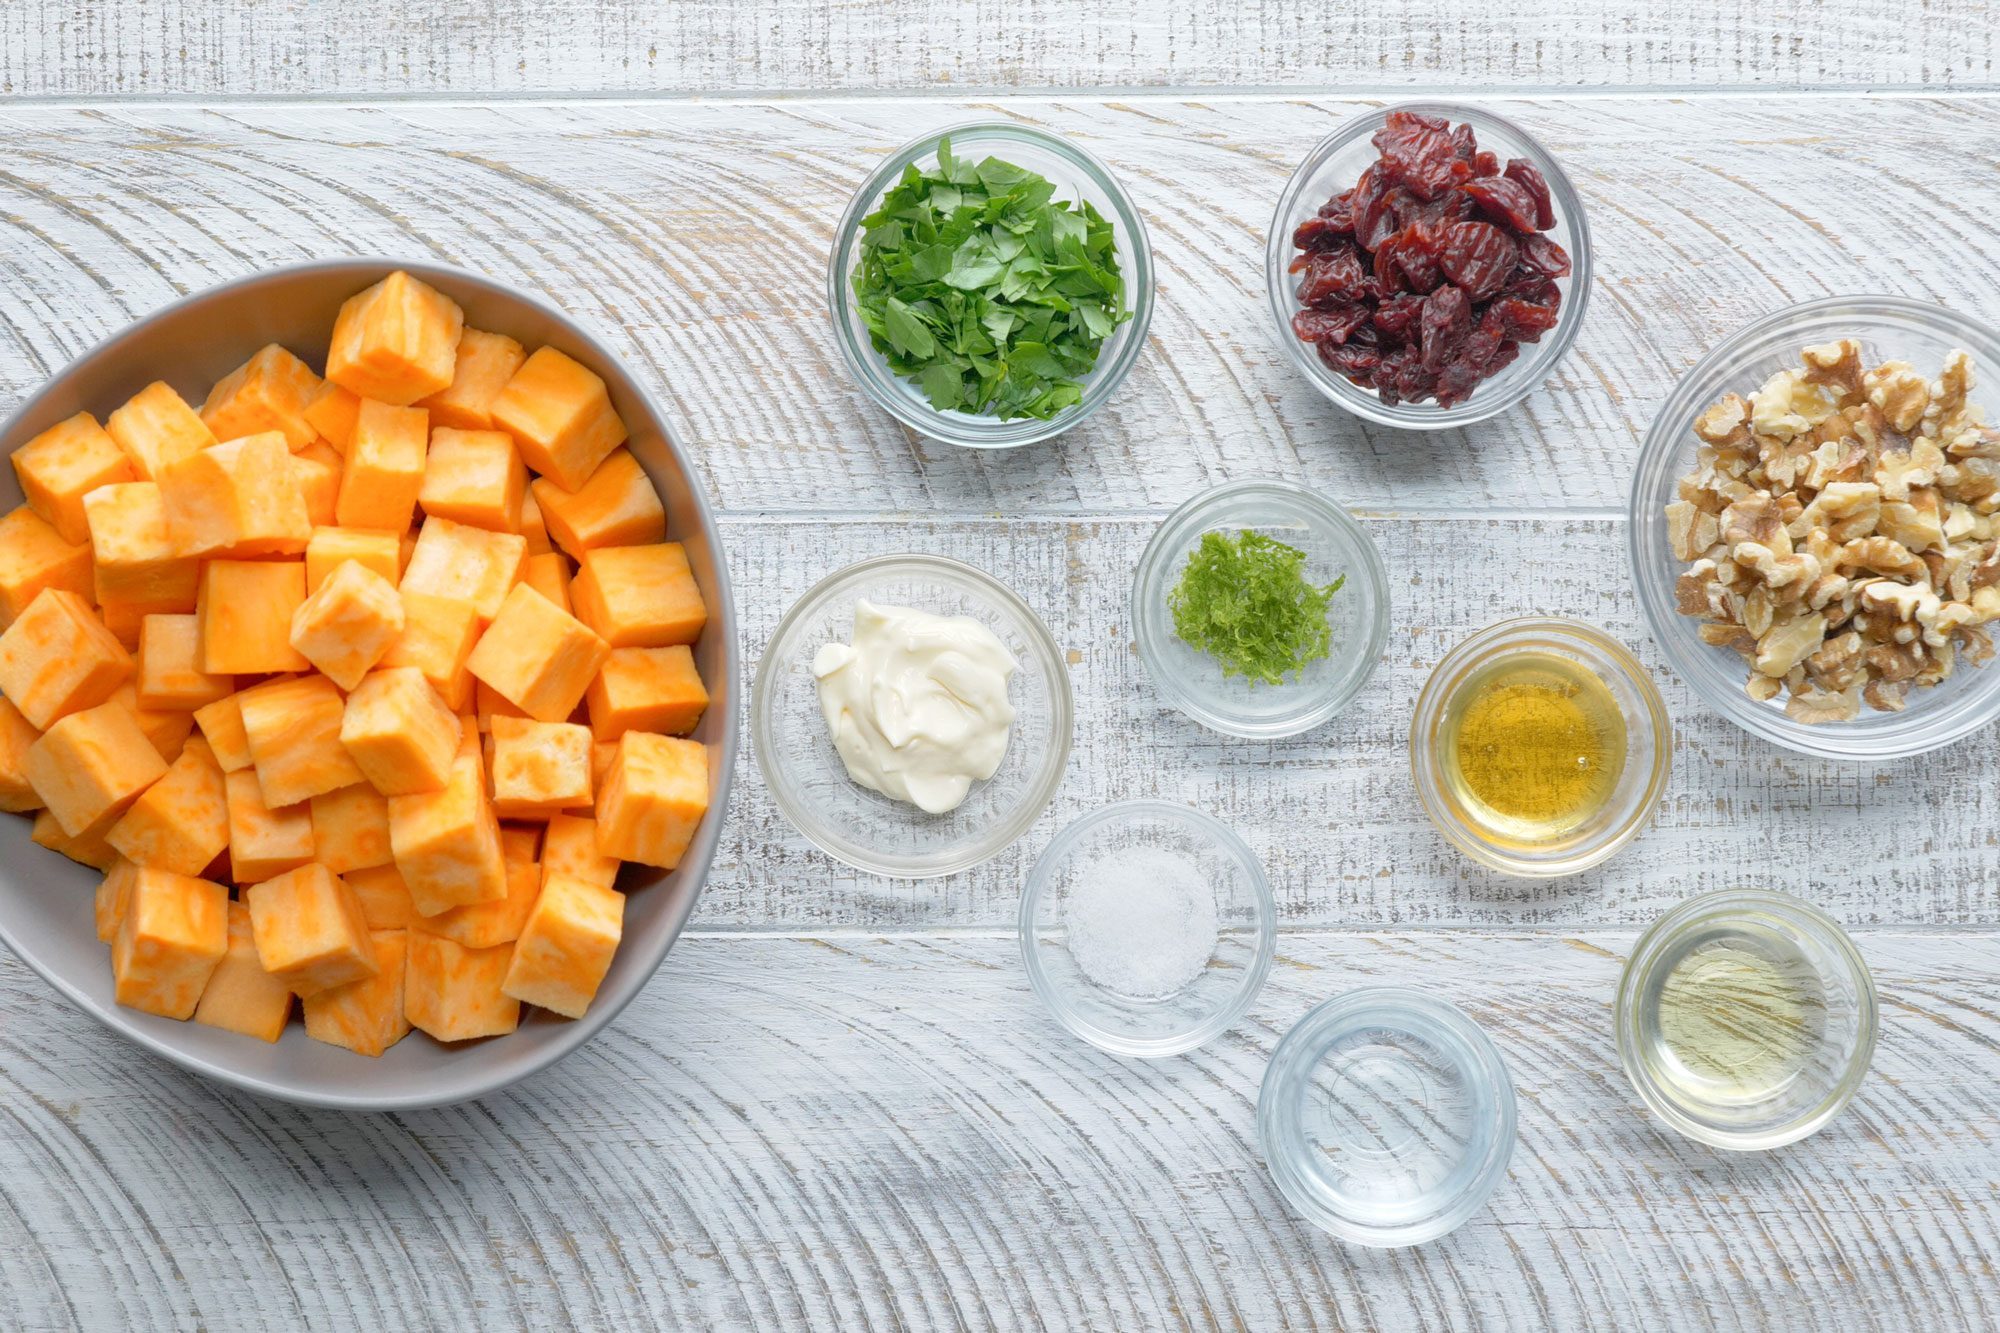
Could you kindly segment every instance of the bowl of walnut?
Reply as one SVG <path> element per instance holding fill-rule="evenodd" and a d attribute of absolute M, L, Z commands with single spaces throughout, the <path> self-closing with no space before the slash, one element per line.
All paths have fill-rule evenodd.
<path fill-rule="evenodd" d="M 1926 752 L 1961 738 L 2000 718 L 2000 665 L 1992 665 L 2000 602 L 2000 431 L 1987 424 L 1974 375 L 2000 365 L 2000 333 L 1937 306 L 1891 297 L 1835 297 L 1807 303 L 1762 318 L 1717 347 L 1683 379 L 1660 411 L 1642 447 L 1631 496 L 1630 553 L 1646 618 L 1672 666 L 1706 702 L 1751 732 L 1799 752 L 1849 759 L 1890 759 Z"/>

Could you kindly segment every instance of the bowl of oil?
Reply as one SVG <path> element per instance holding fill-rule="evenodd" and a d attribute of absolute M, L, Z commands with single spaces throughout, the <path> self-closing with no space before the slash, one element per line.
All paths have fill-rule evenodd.
<path fill-rule="evenodd" d="M 1643 831 L 1661 798 L 1670 768 L 1671 726 L 1663 701 L 1647 673 L 1623 646 L 1589 625 L 1558 617 L 1507 620 L 1480 631 L 1452 649 L 1434 670 L 1418 700 L 1410 740 L 1413 775 L 1424 810 L 1449 843 L 1478 862 L 1509 874 L 1543 879 L 1576 873 L 1606 860 Z"/>
<path fill-rule="evenodd" d="M 1698 1141 L 1733 1151 L 1776 1148 L 1821 1129 L 1851 1101 L 1865 1077 L 1876 1040 L 1878 1008 L 1871 972 L 1839 924 L 1798 898 L 1775 892 L 1736 889 L 1703 895 L 1683 903 L 1659 919 L 1637 942 L 1623 972 L 1616 1003 L 1616 1034 L 1621 1062 L 1641 1101 L 1672 1128 Z"/>

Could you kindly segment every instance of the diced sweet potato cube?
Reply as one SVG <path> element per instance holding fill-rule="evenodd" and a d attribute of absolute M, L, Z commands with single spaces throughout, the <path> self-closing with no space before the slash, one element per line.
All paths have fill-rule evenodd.
<path fill-rule="evenodd" d="M 394 584 L 355 561 L 344 562 L 294 613 L 291 629 L 291 645 L 344 691 L 353 689 L 401 634 L 404 626 L 403 604 Z"/>
<path fill-rule="evenodd" d="M 208 981 L 193 1015 L 195 1022 L 274 1043 L 282 1034 L 291 1013 L 292 991 L 266 970 L 257 951 L 250 911 L 243 902 L 228 903 L 227 951 Z"/>
<path fill-rule="evenodd" d="M 347 872 L 343 877 L 355 895 L 372 930 L 405 928 L 418 918 L 406 883 L 392 861 L 383 865 L 363 868 Z"/>
<path fill-rule="evenodd" d="M 653 647 L 695 643 L 707 621 L 705 603 L 693 577 L 683 546 L 679 542 L 639 546 L 597 548 L 586 552 L 570 590 L 575 613 L 613 647 Z"/>
<path fill-rule="evenodd" d="M 320 395 L 304 409 L 303 416 L 314 429 L 318 438 L 342 455 L 348 453 L 362 400 L 359 396 L 336 384 L 323 381 Z"/>
<path fill-rule="evenodd" d="M 129 458 L 89 412 L 80 412 L 35 436 L 12 454 L 12 463 L 28 506 L 56 529 L 63 541 L 72 545 L 89 541 L 90 532 L 83 508 L 83 497 L 97 487 L 136 480 L 137 472 Z"/>
<path fill-rule="evenodd" d="M 525 539 L 516 534 L 492 532 L 439 517 L 427 517 L 407 563 L 401 589 L 462 601 L 472 605 L 482 620 L 491 621 L 519 577 L 526 560 Z"/>
<path fill-rule="evenodd" d="M 254 761 L 243 726 L 239 700 L 235 694 L 195 710 L 193 718 L 201 730 L 219 766 L 227 773 L 251 767 Z"/>
<path fill-rule="evenodd" d="M 527 543 L 527 549 L 530 557 L 551 552 L 553 547 L 531 484 L 529 490 L 524 496 L 521 527 L 520 531 Z"/>
<path fill-rule="evenodd" d="M 517 939 L 540 890 L 541 868 L 533 862 L 508 862 L 506 866 L 508 890 L 504 898 L 488 902 L 457 907 L 436 915 L 416 918 L 411 929 L 449 938 L 469 949 L 484 949 Z"/>
<path fill-rule="evenodd" d="M 426 514 L 490 530 L 513 533 L 519 531 L 528 475 L 512 438 L 504 431 L 433 427 L 419 503 Z"/>
<path fill-rule="evenodd" d="M 487 949 L 469 949 L 445 937 L 414 929 L 409 932 L 404 1011 L 412 1025 L 440 1041 L 452 1042 L 506 1034 L 518 1028 L 520 1003 L 500 989 L 515 950 L 507 942 Z"/>
<path fill-rule="evenodd" d="M 492 429 L 491 403 L 526 358 L 521 344 L 505 335 L 468 328 L 463 329 L 457 348 L 451 385 L 418 403 L 429 410 L 433 424 L 468 430 Z"/>
<path fill-rule="evenodd" d="M 237 697 L 263 799 L 274 807 L 288 806 L 367 779 L 340 739 L 346 702 L 330 680 L 322 676 L 313 675 L 269 682 L 244 690 Z"/>
<path fill-rule="evenodd" d="M 586 727 L 497 716 L 492 723 L 493 750 L 490 768 L 495 812 L 502 818 L 537 819 L 591 804 L 592 788 L 590 765 L 591 733 Z"/>
<path fill-rule="evenodd" d="M 269 432 L 222 443 L 170 463 L 156 479 L 175 551 L 183 556 L 240 558 L 303 553 L 313 528 L 284 435 Z"/>
<path fill-rule="evenodd" d="M 553 874 L 563 874 L 607 887 L 615 883 L 621 863 L 617 857 L 606 855 L 598 846 L 595 818 L 587 816 L 559 814 L 550 817 L 546 826 L 541 854 L 544 879 Z"/>
<path fill-rule="evenodd" d="M 428 917 L 460 905 L 504 898 L 507 888 L 497 822 L 488 799 L 478 751 L 461 749 L 454 758 L 448 784 L 438 791 L 390 797 L 391 839 L 396 861 L 419 913 Z"/>
<path fill-rule="evenodd" d="M 198 876 L 229 846 L 229 824 L 225 777 L 205 742 L 193 738 L 158 780 L 148 787 L 108 831 L 106 841 L 132 863 Z"/>
<path fill-rule="evenodd" d="M 32 726 L 44 731 L 62 716 L 102 703 L 133 673 L 133 658 L 97 618 L 85 600 L 73 591 L 46 588 L 0 635 L 0 688 Z"/>
<path fill-rule="evenodd" d="M 423 409 L 391 406 L 365 398 L 360 405 L 346 454 L 335 510 L 336 522 L 341 526 L 401 531 L 410 525 L 425 470 L 429 419 Z"/>
<path fill-rule="evenodd" d="M 140 480 L 156 480 L 166 465 L 218 443 L 217 438 L 176 391 L 163 382 L 154 382 L 110 415 L 105 424 L 107 432 L 132 461 Z"/>
<path fill-rule="evenodd" d="M 533 494 L 550 537 L 567 555 L 580 560 L 585 551 L 601 547 L 636 546 L 662 542 L 667 534 L 664 507 L 652 483 L 630 451 L 621 447 L 607 456 L 580 488 L 571 493 L 546 478 L 533 483 Z"/>
<path fill-rule="evenodd" d="M 523 572 L 522 585 L 531 588 L 567 614 L 572 610 L 569 589 L 570 577 L 568 559 L 557 551 L 528 556 Z"/>
<path fill-rule="evenodd" d="M 442 790 L 448 783 L 461 738 L 457 718 L 418 668 L 384 668 L 368 675 L 348 697 L 340 731 L 341 742 L 375 789 L 386 797 Z"/>
<path fill-rule="evenodd" d="M 306 363 L 275 342 L 260 349 L 249 360 L 214 385 L 199 413 L 203 422 L 218 440 L 229 440 L 271 431 L 283 434 L 291 450 L 303 449 L 319 434 L 306 415 L 307 409 L 321 397 L 323 381 Z"/>
<path fill-rule="evenodd" d="M 332 331 L 326 362 L 326 378 L 365 398 L 403 406 L 451 386 L 463 320 L 461 307 L 435 289 L 399 270 L 344 302 Z"/>
<path fill-rule="evenodd" d="M 134 874 L 123 915 L 111 947 L 116 1003 L 182 1021 L 193 1014 L 209 979 L 228 950 L 228 890 L 220 884 L 152 868 L 139 868 Z"/>
<path fill-rule="evenodd" d="M 26 753 L 25 773 L 42 803 L 56 818 L 66 834 L 74 837 L 106 828 L 168 769 L 131 710 L 114 701 L 72 713 L 55 722 Z"/>
<path fill-rule="evenodd" d="M 44 589 L 66 590 L 88 599 L 93 593 L 93 556 L 90 544 L 68 542 L 46 521 L 23 504 L 0 518 L 0 629 L 13 622 Z"/>
<path fill-rule="evenodd" d="M 502 990 L 511 997 L 575 1019 L 583 1016 L 607 973 L 621 938 L 625 898 L 615 890 L 558 873 L 547 878 L 521 930 Z"/>
<path fill-rule="evenodd" d="M 303 560 L 248 561 L 212 560 L 203 563 L 195 607 L 201 636 L 200 669 L 215 674 L 252 675 L 310 670 L 311 662 L 290 644 L 291 619 L 306 595 Z"/>
<path fill-rule="evenodd" d="M 97 938 L 106 945 L 113 941 L 127 909 L 132 885 L 136 879 L 138 867 L 121 857 L 116 857 L 110 869 L 106 871 L 94 895 L 94 919 Z"/>
<path fill-rule="evenodd" d="M 135 680 L 137 704 L 149 710 L 193 711 L 234 693 L 234 676 L 203 672 L 199 666 L 199 627 L 195 614 L 157 614 L 143 618 Z"/>
<path fill-rule="evenodd" d="M 193 715 L 187 711 L 150 709 L 139 704 L 135 683 L 130 679 L 118 688 L 107 702 L 119 704 L 132 714 L 140 729 L 165 763 L 171 764 L 177 760 L 194 729 Z"/>
<path fill-rule="evenodd" d="M 292 457 L 292 471 L 294 480 L 304 504 L 309 521 L 313 528 L 336 525 L 338 494 L 344 471 L 339 458 L 330 448 L 316 442 Z"/>
<path fill-rule="evenodd" d="M 386 652 L 380 665 L 384 668 L 410 667 L 419 670 L 452 710 L 464 708 L 470 697 L 474 680 L 466 667 L 481 630 L 479 613 L 470 603 L 400 588 L 405 618 L 404 632 Z"/>
<path fill-rule="evenodd" d="M 387 799 L 366 782 L 313 796 L 309 801 L 314 835 L 314 860 L 338 875 L 347 876 L 354 872 L 393 864 Z"/>
<path fill-rule="evenodd" d="M 618 753 L 618 741 L 598 742 L 593 744 L 592 761 L 594 786 L 601 792 Z"/>
<path fill-rule="evenodd" d="M 401 537 L 393 531 L 323 526 L 315 529 L 306 549 L 305 557 L 307 590 L 310 596 L 343 563 L 352 561 L 372 571 L 393 585 L 401 580 Z"/>
<path fill-rule="evenodd" d="M 612 406 L 605 383 L 599 376 L 557 349 L 543 346 L 527 358 L 491 403 L 493 423 L 513 434 L 528 465 L 569 491 L 580 488 L 600 462 L 627 438 L 627 427 Z"/>
<path fill-rule="evenodd" d="M 42 801 L 26 777 L 26 754 L 41 735 L 10 701 L 0 697 L 0 811 L 23 813 L 42 808 Z"/>
<path fill-rule="evenodd" d="M 405 1013 L 404 990 L 407 956 L 407 935 L 402 929 L 370 930 L 369 939 L 377 971 L 374 976 L 312 994 L 302 1001 L 306 1029 L 309 1037 L 377 1058 L 412 1030 Z"/>
<path fill-rule="evenodd" d="M 230 856 L 232 876 L 238 884 L 255 884 L 309 863 L 315 851 L 309 807 L 303 803 L 276 809 L 265 804 L 255 772 L 248 768 L 227 773 L 225 777 L 230 826 Z"/>
<path fill-rule="evenodd" d="M 75 838 L 67 834 L 51 812 L 45 809 L 35 812 L 31 829 L 31 840 L 74 861 L 108 873 L 121 858 L 105 840 L 103 829 L 93 830 Z"/>
<path fill-rule="evenodd" d="M 527 719 L 529 715 L 482 680 L 476 683 L 476 728 L 483 734 L 490 734 L 493 719 L 500 717 Z"/>
<path fill-rule="evenodd" d="M 500 832 L 503 860 L 510 864 L 538 864 L 542 825 L 538 823 L 502 823 Z"/>
<path fill-rule="evenodd" d="M 538 721 L 559 722 L 568 718 L 582 699 L 608 652 L 603 640 L 587 626 L 526 585 L 517 585 L 509 594 L 467 663 L 471 673 Z"/>
<path fill-rule="evenodd" d="M 587 693 L 592 730 L 599 741 L 614 741 L 630 730 L 682 736 L 696 729 L 709 703 L 709 697 L 687 645 L 658 648 L 623 648 L 612 650 Z"/>
<path fill-rule="evenodd" d="M 361 906 L 346 884 L 323 866 L 311 862 L 250 887 L 244 895 L 251 912 L 258 954 L 269 972 L 303 998 L 375 974 L 376 964 Z"/>
<path fill-rule="evenodd" d="M 132 608 L 139 615 L 191 611 L 195 607 L 200 573 L 199 559 L 178 553 L 169 529 L 162 494 L 156 482 L 135 482 L 105 486 L 86 495 L 84 503 L 91 534 L 94 559 L 93 587 L 96 600 L 103 606 L 117 604 Z"/>
<path fill-rule="evenodd" d="M 611 768 L 600 788 L 596 809 L 599 849 L 608 855 L 668 869 L 677 867 L 707 809 L 709 784 L 706 748 L 698 742 L 628 730 L 621 738 Z"/>

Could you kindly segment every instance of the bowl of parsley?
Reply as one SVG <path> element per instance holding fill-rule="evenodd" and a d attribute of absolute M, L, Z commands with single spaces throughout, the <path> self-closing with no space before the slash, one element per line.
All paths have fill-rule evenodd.
<path fill-rule="evenodd" d="M 1307 731 L 1333 718 L 1361 692 L 1381 660 L 1390 622 L 1386 570 L 1370 533 L 1337 503 L 1311 489 L 1282 482 L 1253 480 L 1226 484 L 1190 499 L 1161 523 L 1139 560 L 1132 589 L 1132 618 L 1139 655 L 1161 696 L 1188 716 L 1213 730 L 1239 737 L 1273 739 Z"/>
<path fill-rule="evenodd" d="M 860 187 L 837 227 L 829 271 L 829 300 L 843 356 L 865 393 L 897 419 L 928 437 L 971 448 L 1010 448 L 1049 439 L 1092 415 L 1115 393 L 1143 348 L 1153 297 L 1152 261 L 1144 223 L 1130 199 L 1100 160 L 1061 137 L 1014 123 L 974 123 L 926 135 L 892 153 Z"/>

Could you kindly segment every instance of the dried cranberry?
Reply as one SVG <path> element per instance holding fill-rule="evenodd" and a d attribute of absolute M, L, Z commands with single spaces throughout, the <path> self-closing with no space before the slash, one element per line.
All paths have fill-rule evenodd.
<path fill-rule="evenodd" d="M 1482 370 L 1482 377 L 1491 377 L 1519 358 L 1520 346 L 1518 342 L 1508 341 L 1503 343 L 1487 361 Z"/>
<path fill-rule="evenodd" d="M 1470 162 L 1474 157 L 1477 151 L 1476 133 L 1470 123 L 1462 123 L 1452 129 L 1451 136 L 1457 156 L 1463 161 Z"/>
<path fill-rule="evenodd" d="M 1340 343 L 1322 341 L 1316 347 L 1323 362 L 1336 372 L 1362 383 L 1363 387 L 1372 387 L 1370 382 L 1383 360 L 1376 349 L 1356 342 Z"/>
<path fill-rule="evenodd" d="M 1536 207 L 1535 199 L 1525 187 L 1503 176 L 1486 176 L 1470 180 L 1460 187 L 1461 192 L 1472 199 L 1490 219 L 1522 233 L 1534 232 Z"/>
<path fill-rule="evenodd" d="M 1460 159 L 1446 122 L 1407 111 L 1391 112 L 1382 128 L 1371 139 L 1380 155 L 1380 165 L 1392 181 L 1402 184 L 1421 199 L 1428 200 L 1470 174 L 1469 166 Z"/>
<path fill-rule="evenodd" d="M 1506 166 L 1504 175 L 1526 189 L 1536 202 L 1535 230 L 1547 230 L 1555 224 L 1551 195 L 1545 179 L 1537 167 L 1523 159 L 1510 159 Z"/>
<path fill-rule="evenodd" d="M 1437 227 L 1418 221 L 1400 230 L 1389 238 L 1375 254 L 1375 273 L 1378 283 L 1386 284 L 1397 278 L 1396 287 L 1420 294 L 1426 293 L 1436 288 L 1443 279 L 1435 259 Z"/>
<path fill-rule="evenodd" d="M 1351 205 L 1356 190 L 1350 188 L 1331 199 L 1318 210 L 1318 216 L 1326 220 L 1335 231 L 1352 233 Z"/>
<path fill-rule="evenodd" d="M 1344 343 L 1355 329 L 1369 322 L 1372 312 L 1369 307 L 1359 304 L 1350 304 L 1329 309 L 1307 309 L 1297 312 L 1292 319 L 1293 330 L 1301 340 L 1314 343 L 1330 341 L 1336 343 Z"/>
<path fill-rule="evenodd" d="M 1373 312 L 1372 322 L 1374 329 L 1384 337 L 1397 342 L 1413 340 L 1416 336 L 1417 324 L 1426 304 L 1425 297 L 1411 294 L 1399 294 L 1382 301 Z"/>
<path fill-rule="evenodd" d="M 1297 298 L 1301 304 L 1310 307 L 1333 301 L 1351 301 L 1363 295 L 1363 287 L 1368 275 L 1356 250 L 1351 246 L 1344 246 L 1340 249 L 1316 252 L 1306 268 L 1297 289 Z"/>
<path fill-rule="evenodd" d="M 1522 264 L 1551 279 L 1568 275 L 1571 270 L 1571 261 L 1563 247 L 1547 236 L 1537 232 L 1520 238 Z"/>
<path fill-rule="evenodd" d="M 1559 317 L 1556 307 L 1531 303 L 1514 297 L 1502 296 L 1488 307 L 1482 317 L 1482 328 L 1489 330 L 1503 340 L 1538 341 L 1542 334 L 1555 327 Z"/>
<path fill-rule="evenodd" d="M 1479 151 L 1472 160 L 1472 175 L 1476 177 L 1500 174 L 1500 165 L 1496 155 L 1488 151 Z"/>
<path fill-rule="evenodd" d="M 1430 293 L 1424 302 L 1420 323 L 1421 364 L 1428 370 L 1436 372 L 1458 348 L 1472 327 L 1471 303 L 1462 290 L 1446 284 Z"/>
<path fill-rule="evenodd" d="M 1443 229 L 1436 255 L 1439 266 L 1447 277 L 1465 289 L 1467 295 L 1476 301 L 1484 300 L 1500 290 L 1513 270 L 1518 256 L 1518 248 L 1508 234 L 1486 222 L 1466 221 L 1451 224 Z"/>

